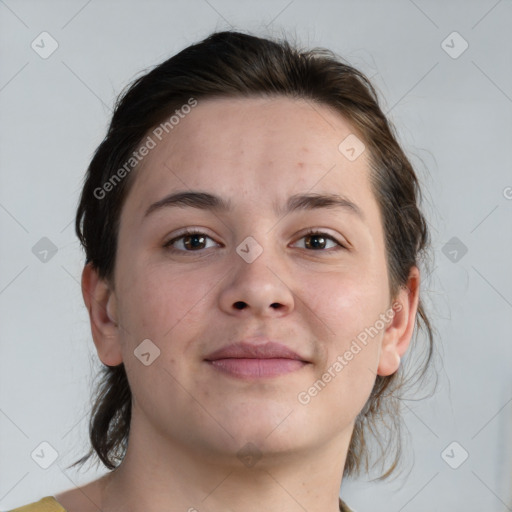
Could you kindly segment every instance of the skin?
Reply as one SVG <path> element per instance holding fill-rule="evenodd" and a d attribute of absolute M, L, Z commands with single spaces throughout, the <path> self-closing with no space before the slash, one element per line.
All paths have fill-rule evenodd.
<path fill-rule="evenodd" d="M 204 99 L 144 159 L 122 210 L 114 282 L 102 281 L 91 266 L 85 266 L 82 278 L 83 296 L 90 315 L 92 333 L 100 360 L 109 366 L 124 362 L 133 395 L 132 424 L 126 457 L 118 469 L 86 486 L 55 496 L 68 511 L 160 511 L 164 510 L 239 511 L 336 512 L 343 469 L 355 420 L 369 396 L 377 374 L 383 376 L 395 373 L 412 337 L 418 302 L 420 277 L 418 268 L 412 267 L 408 284 L 395 298 L 390 297 L 382 221 L 376 200 L 370 188 L 367 150 L 352 162 L 337 149 L 341 141 L 355 131 L 343 117 L 325 106 L 286 98 Z M 203 360 L 209 352 L 248 336 L 265 336 L 280 342 L 306 357 L 309 363 L 296 372 L 259 380 L 240 380 L 218 372 Z M 401 305 L 394 316 L 307 405 L 297 401 L 298 392 L 307 391 L 349 348 L 353 340 L 394 304 Z M 213 193 L 232 201 L 232 212 L 202 210 L 190 207 L 160 208 L 144 218 L 146 208 L 171 192 L 192 190 Z M 276 215 L 272 205 L 284 206 L 290 195 L 304 193 L 337 193 L 357 204 L 364 216 L 363 220 L 346 208 L 322 208 Z M 183 238 L 173 243 L 178 253 L 162 247 L 187 227 L 195 227 L 210 238 L 198 249 L 187 249 Z M 160 349 L 160 356 L 146 367 L 133 352 L 147 338 Z M 247 263 L 235 250 L 250 235 L 264 251 L 251 263 Z M 261 458 L 250 468 L 236 454 L 248 443 L 256 447 Z M 319 250 L 311 246 L 320 239 L 304 235 L 308 227 L 335 238 L 346 249 L 327 239 Z"/>

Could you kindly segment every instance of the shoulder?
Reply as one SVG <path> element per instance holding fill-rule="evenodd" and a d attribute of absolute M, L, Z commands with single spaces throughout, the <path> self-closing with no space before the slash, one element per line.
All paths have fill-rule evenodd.
<path fill-rule="evenodd" d="M 66 511 L 53 496 L 47 496 L 38 501 L 13 509 L 7 512 L 66 512 Z"/>
<path fill-rule="evenodd" d="M 352 509 L 340 498 L 339 499 L 339 505 L 340 512 L 356 512 L 356 511 Z"/>

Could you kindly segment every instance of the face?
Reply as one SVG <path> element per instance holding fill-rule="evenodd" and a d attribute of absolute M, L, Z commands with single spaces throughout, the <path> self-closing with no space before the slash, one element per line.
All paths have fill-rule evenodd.
<path fill-rule="evenodd" d="M 365 150 L 356 160 L 338 145 L 355 131 L 348 122 L 326 106 L 286 98 L 218 99 L 201 101 L 146 156 L 136 175 L 121 212 L 114 283 L 107 310 L 117 326 L 108 339 L 110 364 L 124 362 L 134 398 L 132 416 L 137 430 L 151 439 L 160 436 L 172 442 L 216 457 L 235 454 L 247 443 L 252 443 L 265 453 L 316 449 L 350 436 L 354 421 L 368 398 L 382 362 L 382 349 L 392 318 L 382 221 L 369 181 L 369 156 Z M 209 359 L 213 352 L 239 341 L 260 347 L 270 341 L 283 345 L 299 357 L 294 360 L 266 355 L 267 359 Z M 311 200 L 311 195 L 343 198 L 344 205 Z M 192 194 L 180 202 L 161 200 L 180 191 Z M 211 199 L 199 201 L 193 192 L 218 197 L 215 208 Z"/>

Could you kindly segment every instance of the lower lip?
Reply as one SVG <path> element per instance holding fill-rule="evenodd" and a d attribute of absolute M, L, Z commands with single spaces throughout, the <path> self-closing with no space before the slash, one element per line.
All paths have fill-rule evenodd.
<path fill-rule="evenodd" d="M 245 358 L 229 358 L 227 359 L 221 359 L 210 361 L 206 361 L 214 368 L 222 372 L 238 378 L 263 378 L 274 377 L 296 371 L 304 367 L 308 363 L 298 360 L 280 358 L 269 359 Z"/>

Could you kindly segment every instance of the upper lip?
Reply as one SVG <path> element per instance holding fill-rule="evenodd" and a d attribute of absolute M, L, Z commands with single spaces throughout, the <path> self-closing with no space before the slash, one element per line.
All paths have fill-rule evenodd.
<path fill-rule="evenodd" d="M 264 344 L 245 341 L 240 341 L 228 345 L 212 352 L 204 359 L 208 361 L 231 358 L 273 359 L 280 358 L 299 360 L 307 362 L 304 358 L 283 344 L 272 341 L 268 341 Z"/>

